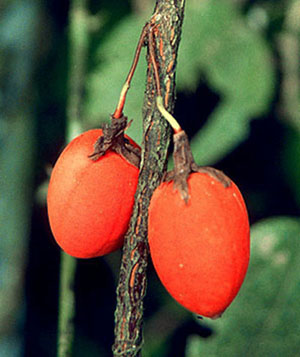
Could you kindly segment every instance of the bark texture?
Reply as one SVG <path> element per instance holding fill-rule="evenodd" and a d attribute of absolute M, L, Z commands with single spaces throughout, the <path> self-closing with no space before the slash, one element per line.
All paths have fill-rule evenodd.
<path fill-rule="evenodd" d="M 167 153 L 171 135 L 171 129 L 165 120 L 161 116 L 156 107 L 157 90 L 154 75 L 154 69 L 148 49 L 147 54 L 148 69 L 147 74 L 146 89 L 143 110 L 143 145 L 140 169 L 139 184 L 136 192 L 134 209 L 128 231 L 125 237 L 117 294 L 117 305 L 115 315 L 115 342 L 113 346 L 114 356 L 140 356 L 142 344 L 143 300 L 145 295 L 147 282 L 146 271 L 149 252 L 148 248 L 147 235 L 148 208 L 153 192 L 160 183 L 166 168 Z M 175 72 L 183 19 L 185 0 L 157 0 L 154 12 L 148 24 L 154 43 L 155 58 L 159 75 L 161 90 L 165 106 L 168 111 L 173 112 L 175 97 Z M 148 48 L 150 36 L 146 36 L 144 45 Z"/>

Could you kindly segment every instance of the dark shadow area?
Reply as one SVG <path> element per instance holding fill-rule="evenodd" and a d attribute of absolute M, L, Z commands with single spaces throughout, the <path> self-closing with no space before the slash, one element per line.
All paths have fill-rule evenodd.
<path fill-rule="evenodd" d="M 187 340 L 191 335 L 196 335 L 203 338 L 207 338 L 213 335 L 213 331 L 208 327 L 201 323 L 198 323 L 192 319 L 190 319 L 182 324 L 181 326 L 176 329 L 171 339 L 167 343 L 168 346 L 170 346 L 168 351 L 165 357 L 184 357 L 186 348 Z"/>
<path fill-rule="evenodd" d="M 249 138 L 217 164 L 218 167 L 230 176 L 233 180 L 239 184 L 239 188 L 243 193 L 249 210 L 251 223 L 253 223 L 260 219 L 270 216 L 283 215 L 299 215 L 299 210 L 293 194 L 286 182 L 284 171 L 282 164 L 281 155 L 283 148 L 284 139 L 286 135 L 286 127 L 273 116 L 270 116 L 251 121 L 251 129 Z"/>
<path fill-rule="evenodd" d="M 204 80 L 201 80 L 195 92 L 178 92 L 176 96 L 176 101 L 174 115 L 183 129 L 187 134 L 191 138 L 202 128 L 207 121 L 210 115 L 218 104 L 221 99 L 219 95 L 210 88 Z"/>
<path fill-rule="evenodd" d="M 50 234 L 48 228 L 46 210 L 39 207 L 34 208 L 32 220 L 32 229 L 31 238 L 28 251 L 28 264 L 25 277 L 26 284 L 25 287 L 25 306 L 24 345 L 24 357 L 51 357 L 55 356 L 56 350 L 57 328 L 58 306 L 59 263 L 60 251 Z"/>

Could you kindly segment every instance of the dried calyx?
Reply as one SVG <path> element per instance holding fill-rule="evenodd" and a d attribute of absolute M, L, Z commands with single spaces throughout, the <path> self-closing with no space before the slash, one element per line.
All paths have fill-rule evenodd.
<path fill-rule="evenodd" d="M 211 167 L 205 166 L 199 166 L 195 163 L 187 135 L 183 130 L 181 130 L 173 135 L 174 145 L 173 160 L 174 158 L 174 169 L 171 171 L 166 173 L 162 181 L 174 181 L 175 188 L 178 190 L 183 200 L 187 203 L 189 199 L 188 178 L 190 174 L 195 172 L 207 174 L 223 184 L 225 188 L 230 186 L 231 182 L 229 178 L 221 171 Z"/>
<path fill-rule="evenodd" d="M 123 157 L 130 163 L 139 168 L 141 154 L 140 153 L 140 148 L 133 145 L 124 134 L 124 131 L 129 127 L 130 123 L 127 123 L 127 117 L 123 116 L 119 118 L 111 117 L 111 123 L 103 125 L 101 128 L 104 134 L 98 138 L 94 145 L 94 152 L 88 157 L 95 161 L 105 154 L 109 150 L 113 151 L 119 154 Z"/>

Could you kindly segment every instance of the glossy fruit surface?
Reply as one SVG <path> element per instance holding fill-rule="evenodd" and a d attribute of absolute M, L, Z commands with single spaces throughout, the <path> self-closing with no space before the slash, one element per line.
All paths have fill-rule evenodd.
<path fill-rule="evenodd" d="M 236 185 L 232 181 L 230 186 L 226 188 L 218 181 L 205 173 L 193 173 L 188 177 L 188 182 L 190 198 L 186 206 L 179 193 L 173 189 L 173 182 L 163 183 L 155 190 L 149 208 L 148 234 L 151 257 L 158 276 L 165 287 L 175 300 L 189 310 L 197 314 L 208 317 L 215 317 L 219 315 L 228 307 L 239 291 L 247 270 L 249 259 L 249 226 L 247 210 L 242 196 Z"/>
<path fill-rule="evenodd" d="M 111 252 L 121 247 L 131 214 L 134 201 L 134 196 L 138 180 L 138 169 L 114 152 L 110 151 L 95 161 L 91 160 L 88 156 L 93 153 L 95 141 L 103 134 L 100 128 L 83 133 L 70 142 L 59 157 L 53 169 L 50 180 L 47 199 L 48 213 L 51 230 L 56 241 L 65 252 L 75 257 L 82 258 L 89 258 L 103 255 Z"/>

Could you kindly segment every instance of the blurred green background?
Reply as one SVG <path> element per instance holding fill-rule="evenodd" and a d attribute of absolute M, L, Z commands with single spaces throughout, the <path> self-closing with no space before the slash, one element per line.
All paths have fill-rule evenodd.
<path fill-rule="evenodd" d="M 145 305 L 144 357 L 185 356 L 300 356 L 300 185 L 300 0 L 187 0 L 177 75 L 177 97 L 175 116 L 191 138 L 192 148 L 198 164 L 209 164 L 221 169 L 237 183 L 245 197 L 250 216 L 252 253 L 249 270 L 244 285 L 236 299 L 220 320 L 198 319 L 175 303 L 160 284 L 150 262 L 148 287 Z M 56 348 L 60 252 L 51 235 L 47 219 L 45 201 L 50 170 L 67 140 L 80 131 L 97 126 L 108 120 L 116 105 L 122 85 L 128 71 L 142 26 L 152 13 L 155 0 L 89 0 L 82 9 L 84 1 L 48 0 L 1 0 L 0 8 L 0 357 L 29 356 L 55 356 Z M 103 258 L 78 261 L 75 284 L 76 296 L 75 341 L 74 356 L 110 356 L 113 339 L 113 317 L 120 251 Z M 141 110 L 144 94 L 146 66 L 143 53 L 125 105 L 125 115 L 135 120 L 127 132 L 141 144 Z"/>

